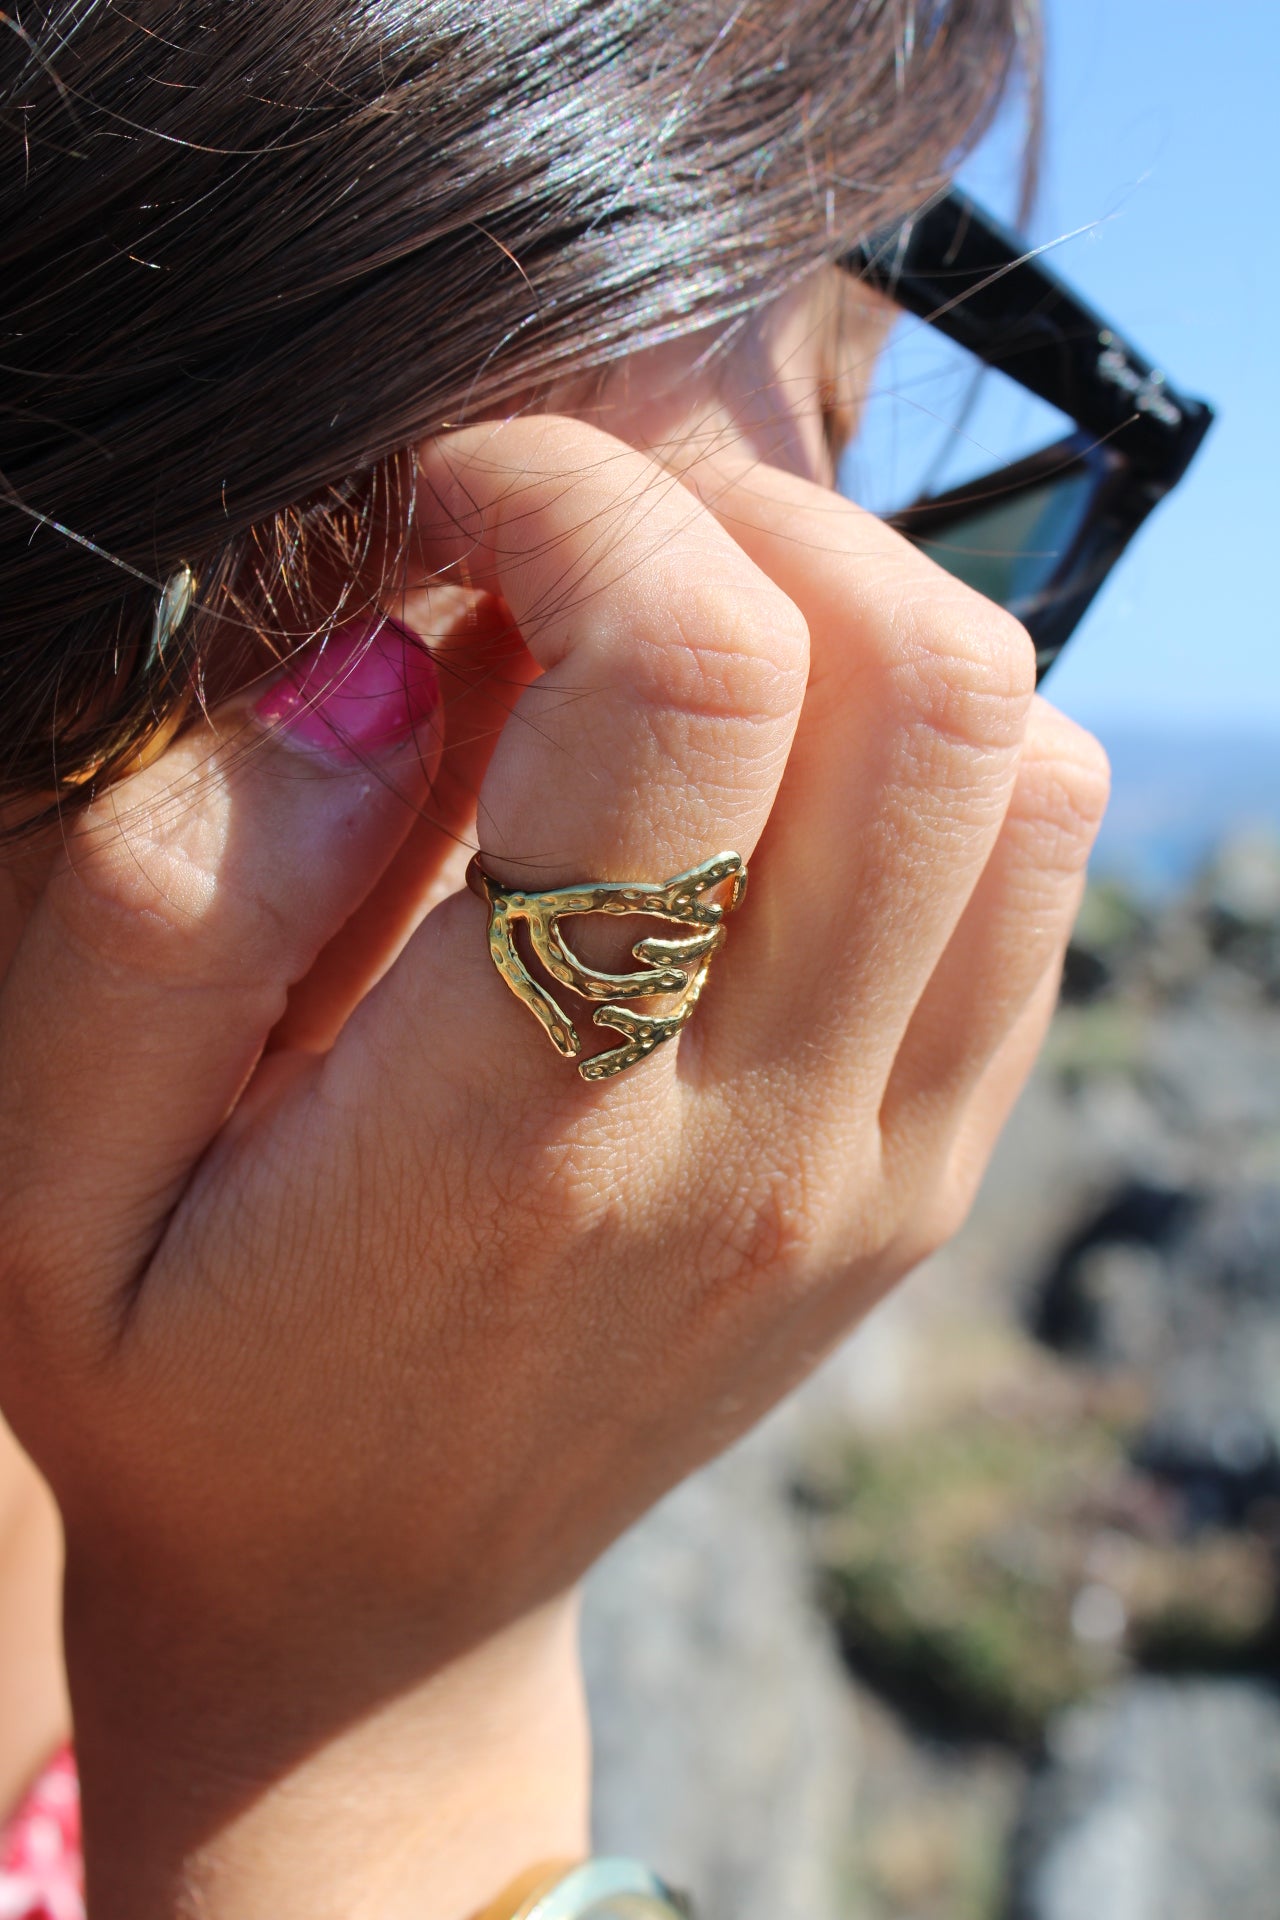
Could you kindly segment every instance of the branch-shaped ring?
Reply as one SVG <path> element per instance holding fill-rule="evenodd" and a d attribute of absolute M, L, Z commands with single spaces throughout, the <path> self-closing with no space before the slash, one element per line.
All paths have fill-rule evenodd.
<path fill-rule="evenodd" d="M 712 959 L 725 940 L 724 916 L 739 905 L 746 891 L 747 871 L 740 855 L 727 851 L 663 883 L 592 883 L 537 892 L 505 887 L 486 874 L 477 855 L 468 868 L 467 882 L 489 906 L 488 943 L 493 964 L 507 985 L 537 1018 L 559 1052 L 571 1060 L 581 1056 L 581 1041 L 572 1021 L 546 987 L 534 977 L 515 940 L 516 927 L 525 926 L 531 953 L 549 977 L 585 1000 L 597 1003 L 593 1023 L 622 1033 L 624 1044 L 581 1063 L 577 1071 L 588 1082 L 606 1079 L 637 1063 L 680 1032 L 691 1016 L 704 987 Z M 697 929 L 680 937 L 642 937 L 630 950 L 642 967 L 622 974 L 603 972 L 584 963 L 566 943 L 560 923 L 566 917 L 597 913 L 658 918 Z M 644 999 L 670 1000 L 661 1011 L 643 1011 L 617 1003 Z M 728 884 L 728 899 L 719 903 L 708 896 Z"/>

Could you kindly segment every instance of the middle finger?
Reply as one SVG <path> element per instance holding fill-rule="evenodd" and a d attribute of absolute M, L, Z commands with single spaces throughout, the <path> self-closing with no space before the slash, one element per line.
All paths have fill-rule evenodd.
<path fill-rule="evenodd" d="M 1005 612 L 951 578 L 875 517 L 805 480 L 759 467 L 729 476 L 702 476 L 699 491 L 744 550 L 797 604 L 811 628 L 811 679 L 786 775 L 754 864 L 755 910 L 737 936 L 707 1044 L 723 1049 L 728 1070 L 764 1049 L 794 1051 L 806 1077 L 818 1072 L 826 1095 L 879 1097 L 916 1006 L 984 869 L 1010 801 L 1034 689 L 1034 656 L 1024 630 Z"/>

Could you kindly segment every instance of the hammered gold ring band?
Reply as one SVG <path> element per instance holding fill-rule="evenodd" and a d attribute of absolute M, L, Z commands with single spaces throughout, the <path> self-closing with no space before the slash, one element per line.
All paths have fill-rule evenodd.
<path fill-rule="evenodd" d="M 690 1018 L 705 985 L 711 962 L 726 938 L 724 917 L 744 899 L 748 874 L 740 854 L 726 851 L 664 882 L 593 883 L 535 891 L 506 887 L 488 875 L 477 855 L 467 869 L 467 884 L 489 905 L 488 948 L 495 967 L 512 992 L 533 1013 L 562 1057 L 579 1061 L 583 1046 L 571 1018 L 529 969 L 534 960 L 552 980 L 594 1006 L 593 1024 L 620 1032 L 624 1044 L 580 1062 L 577 1072 L 587 1082 L 608 1079 L 642 1060 L 681 1031 Z M 589 914 L 628 915 L 665 920 L 695 931 L 669 938 L 649 935 L 637 940 L 630 951 L 641 967 L 618 975 L 589 967 L 567 946 L 561 923 L 569 917 Z M 659 1002 L 658 1010 L 641 1010 L 620 1003 L 641 1000 Z M 516 942 L 519 927 L 524 927 L 527 953 Z M 718 900 L 710 897 L 724 887 L 728 897 Z"/>

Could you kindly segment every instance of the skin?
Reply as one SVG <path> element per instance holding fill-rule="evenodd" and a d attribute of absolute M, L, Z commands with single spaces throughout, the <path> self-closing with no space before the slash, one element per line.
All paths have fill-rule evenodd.
<path fill-rule="evenodd" d="M 235 706 L 96 806 L 69 840 L 10 878 L 0 1003 L 0 1396 L 56 1494 L 67 1537 L 66 1644 L 83 1780 L 94 1920 L 461 1919 L 532 1863 L 585 1850 L 588 1752 L 575 1650 L 575 1582 L 608 1542 L 667 1488 L 742 1432 L 959 1222 L 1044 1031 L 1107 781 L 1097 744 L 1034 697 L 1030 645 L 1015 624 L 826 488 L 824 326 L 809 290 L 769 313 L 726 362 L 700 365 L 697 345 L 665 350 L 547 411 L 422 447 L 417 583 L 395 610 L 433 641 L 447 669 L 442 755 L 407 741 L 346 769 L 263 731 Z M 750 858 L 751 889 L 693 1024 L 637 1071 L 586 1087 L 496 977 L 461 867 L 478 834 L 491 873 L 522 885 L 670 875 L 727 846 Z M 49 1655 L 41 1707 L 22 1722 L 31 1760 L 61 1709 Z M 636 931 L 609 927 L 588 957 L 621 965 Z M 32 1581 L 46 1623 L 53 1611 L 49 1542 Z"/>

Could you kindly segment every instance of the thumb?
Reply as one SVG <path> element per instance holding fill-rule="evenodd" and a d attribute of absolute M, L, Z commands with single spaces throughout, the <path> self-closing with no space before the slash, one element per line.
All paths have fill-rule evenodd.
<path fill-rule="evenodd" d="M 391 622 L 375 632 L 367 622 L 338 630 L 271 688 L 257 706 L 183 736 L 160 760 L 97 801 L 75 825 L 25 929 L 0 992 L 0 1310 L 64 1340 L 69 1306 L 81 1328 L 109 1334 L 190 1172 L 242 1092 L 291 988 L 361 902 L 409 830 L 425 792 L 439 694 L 434 665 L 409 634 Z"/>

